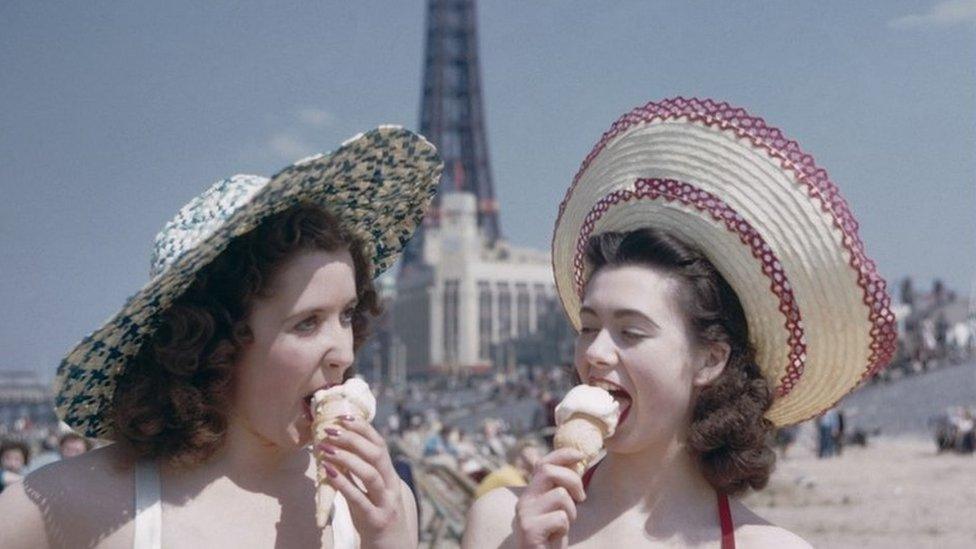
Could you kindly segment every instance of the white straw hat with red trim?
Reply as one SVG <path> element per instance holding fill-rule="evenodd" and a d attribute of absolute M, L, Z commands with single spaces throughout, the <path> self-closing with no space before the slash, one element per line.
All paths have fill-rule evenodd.
<path fill-rule="evenodd" d="M 863 381 L 887 365 L 895 351 L 896 329 L 885 282 L 865 254 L 851 211 L 824 170 L 792 140 L 744 110 L 714 100 L 674 98 L 641 106 L 618 119 L 584 160 L 561 205 L 553 234 L 552 256 L 558 293 L 571 322 L 578 330 L 580 299 L 589 274 L 583 253 L 590 235 L 649 227 L 662 228 L 700 248 L 735 290 L 745 311 L 759 366 L 776 395 L 767 417 L 779 427 L 812 418 L 831 407 Z"/>

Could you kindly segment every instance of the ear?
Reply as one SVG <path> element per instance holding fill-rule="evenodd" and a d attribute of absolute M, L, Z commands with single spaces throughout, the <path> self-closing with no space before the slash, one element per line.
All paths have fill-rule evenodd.
<path fill-rule="evenodd" d="M 730 345 L 725 342 L 713 342 L 708 344 L 702 351 L 701 360 L 699 364 L 693 380 L 694 386 L 700 388 L 708 385 L 718 378 L 724 370 L 729 358 L 731 351 Z"/>

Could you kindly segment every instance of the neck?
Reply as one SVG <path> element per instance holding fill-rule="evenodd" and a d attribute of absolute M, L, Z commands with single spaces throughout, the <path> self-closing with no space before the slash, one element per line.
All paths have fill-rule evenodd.
<path fill-rule="evenodd" d="M 257 434 L 237 417 L 231 415 L 223 444 L 214 456 L 207 462 L 206 467 L 242 486 L 253 486 L 260 481 L 271 478 L 280 473 L 300 471 L 304 472 L 308 466 L 309 454 L 304 447 L 283 447 Z"/>
<path fill-rule="evenodd" d="M 594 474 L 589 491 L 611 517 L 632 513 L 641 514 L 648 533 L 653 535 L 655 531 L 670 531 L 670 526 L 677 522 L 687 524 L 691 521 L 714 524 L 715 491 L 702 475 L 696 459 L 688 453 L 686 446 L 678 441 L 672 440 L 665 444 L 649 447 L 633 453 L 608 453 Z"/>

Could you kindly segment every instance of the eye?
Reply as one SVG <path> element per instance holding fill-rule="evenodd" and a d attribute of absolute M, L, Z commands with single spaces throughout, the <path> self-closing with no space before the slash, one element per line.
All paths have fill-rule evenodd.
<path fill-rule="evenodd" d="M 649 337 L 644 331 L 637 329 L 629 328 L 621 330 L 621 334 L 626 338 L 632 340 L 640 340 Z"/>
<path fill-rule="evenodd" d="M 342 312 L 341 319 L 342 325 L 346 326 L 351 324 L 355 316 L 356 309 L 354 305 L 353 307 L 348 308 Z"/>
<path fill-rule="evenodd" d="M 295 325 L 293 329 L 296 333 L 305 334 L 313 333 L 317 328 L 320 322 L 318 316 L 313 315 L 304 319 Z"/>
<path fill-rule="evenodd" d="M 592 335 L 596 334 L 599 330 L 599 328 L 590 326 L 583 325 L 579 331 L 580 335 Z"/>

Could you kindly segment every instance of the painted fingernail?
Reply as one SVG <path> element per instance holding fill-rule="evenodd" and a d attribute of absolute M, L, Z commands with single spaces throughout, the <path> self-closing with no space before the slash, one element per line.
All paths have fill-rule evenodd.
<path fill-rule="evenodd" d="M 339 430 L 331 428 L 330 428 L 323 429 L 327 435 L 334 436 L 339 436 L 340 432 Z"/>
<path fill-rule="evenodd" d="M 335 455 L 335 448 L 331 446 L 324 444 L 320 446 L 320 447 L 324 453 L 331 455 Z"/>
<path fill-rule="evenodd" d="M 327 466 L 329 465 L 324 465 L 325 470 L 327 475 L 330 477 L 335 478 L 338 474 L 336 470 L 331 467 Z"/>

